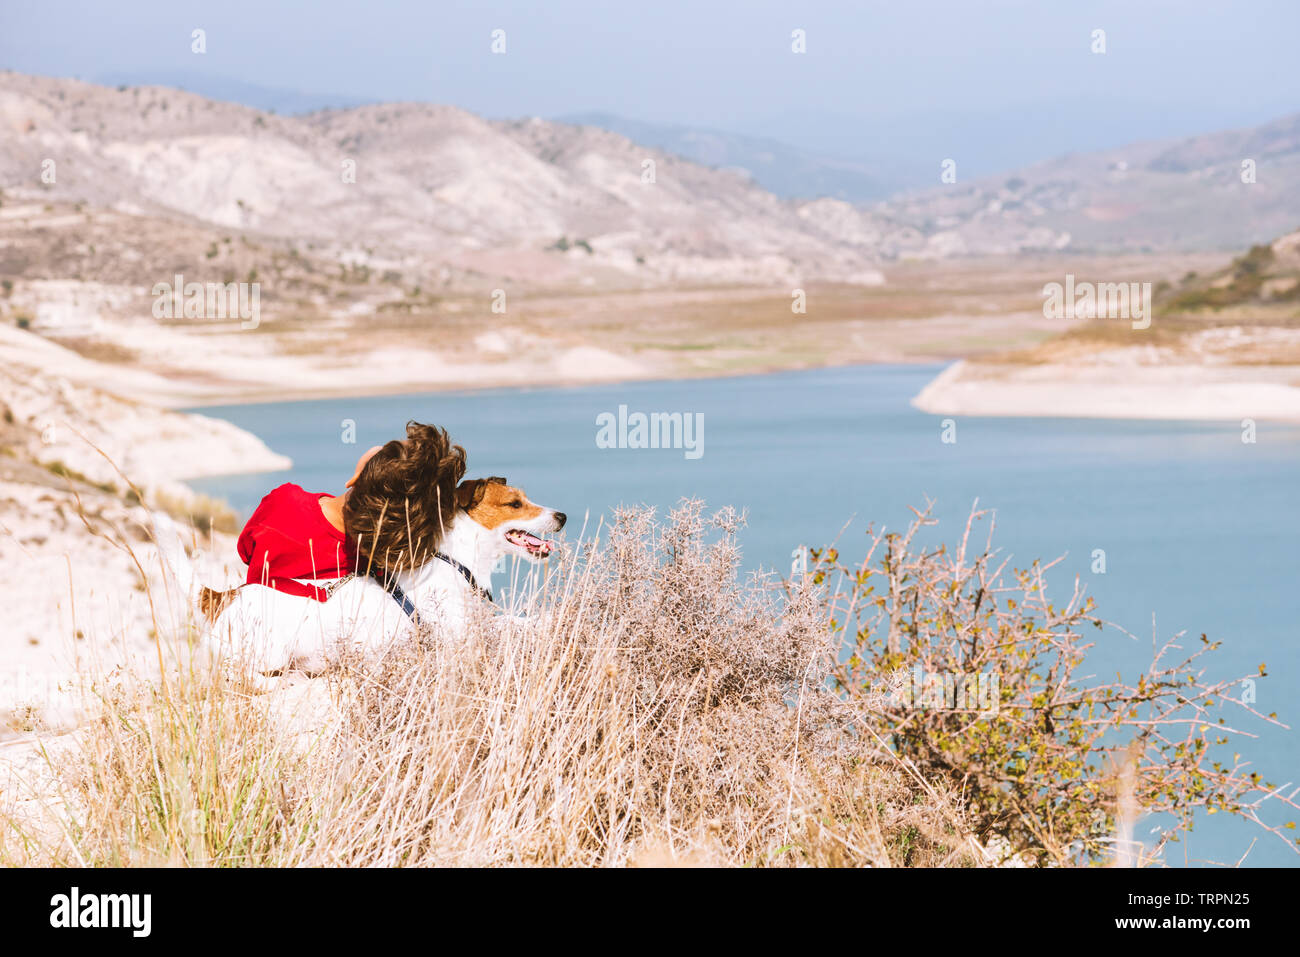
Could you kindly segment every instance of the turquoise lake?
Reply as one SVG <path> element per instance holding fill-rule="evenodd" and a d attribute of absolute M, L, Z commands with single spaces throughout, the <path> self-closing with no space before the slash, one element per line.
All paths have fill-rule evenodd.
<path fill-rule="evenodd" d="M 407 419 L 441 424 L 468 450 L 469 476 L 504 475 L 535 501 L 568 512 L 571 537 L 620 503 L 648 503 L 665 510 L 687 495 L 748 510 L 748 527 L 740 538 L 747 566 L 789 571 L 794 548 L 838 540 L 845 558 L 860 552 L 868 522 L 901 530 L 911 516 L 908 507 L 933 499 L 940 524 L 927 539 L 955 542 L 974 499 L 997 512 L 996 544 L 1019 566 L 1066 555 L 1049 577 L 1054 597 L 1066 600 L 1077 574 L 1097 600 L 1099 614 L 1141 638 L 1137 643 L 1113 630 L 1099 632 L 1085 672 L 1133 679 L 1150 661 L 1152 626 L 1161 640 L 1185 629 L 1188 652 L 1203 632 L 1225 643 L 1210 664 L 1207 679 L 1254 673 L 1266 661 L 1269 675 L 1256 681 L 1256 708 L 1297 727 L 1300 707 L 1300 426 L 1259 423 L 1256 443 L 1243 443 L 1239 423 L 956 417 L 956 442 L 941 442 L 943 417 L 919 412 L 908 402 L 942 366 L 855 366 L 710 380 L 659 381 L 574 388 L 509 389 L 210 407 L 191 410 L 232 421 L 295 461 L 290 471 L 194 480 L 192 487 L 228 500 L 245 518 L 269 489 L 288 480 L 314 491 L 341 491 L 360 451 L 403 434 Z M 1294 866 L 1300 861 L 1279 839 L 1246 823 L 1219 816 L 1201 819 L 1190 839 L 1167 850 L 1168 863 L 1235 862 L 1258 836 L 1246 864 Z M 639 412 L 702 414 L 702 451 L 597 447 L 598 415 Z M 1260 735 L 1236 746 L 1270 782 L 1300 782 L 1300 747 L 1296 732 L 1273 728 L 1236 709 L 1237 725 Z M 1092 573 L 1094 549 L 1105 549 L 1106 574 Z M 1265 817 L 1273 823 L 1296 818 L 1280 806 Z M 347 421 L 355 422 L 355 444 L 342 441 Z M 1152 822 L 1144 818 L 1136 831 L 1144 837 Z"/>

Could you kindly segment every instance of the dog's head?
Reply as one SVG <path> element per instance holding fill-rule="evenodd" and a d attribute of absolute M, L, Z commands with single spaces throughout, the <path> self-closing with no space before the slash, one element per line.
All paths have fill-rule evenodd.
<path fill-rule="evenodd" d="M 546 559 L 557 546 L 543 536 L 561 530 L 567 520 L 564 513 L 532 503 L 521 489 L 507 485 L 504 477 L 466 480 L 457 487 L 456 500 L 458 509 L 497 538 L 498 554 L 517 554 L 531 561 Z"/>

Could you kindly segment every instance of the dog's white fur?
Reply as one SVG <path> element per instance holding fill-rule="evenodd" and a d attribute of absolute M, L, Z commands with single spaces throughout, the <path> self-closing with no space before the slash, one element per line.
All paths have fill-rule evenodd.
<path fill-rule="evenodd" d="M 288 594 L 260 585 L 243 585 L 213 623 L 205 629 L 203 641 L 229 669 L 239 671 L 256 688 L 269 691 L 280 683 L 272 677 L 299 670 L 310 675 L 322 672 L 350 650 L 368 655 L 413 637 L 417 625 L 387 590 L 372 578 L 359 575 L 339 586 L 325 602 Z M 540 556 L 506 536 L 517 529 L 542 538 L 563 528 L 564 514 L 526 501 L 522 492 L 503 485 L 494 487 L 516 493 L 527 504 L 503 519 L 501 510 L 457 509 L 439 550 L 468 568 L 479 586 L 490 591 L 494 566 L 502 556 L 517 555 L 534 562 Z M 417 569 L 397 573 L 394 580 L 416 608 L 421 624 L 430 626 L 436 634 L 461 635 L 476 604 L 487 601 L 453 565 L 435 557 Z M 154 534 L 184 594 L 194 598 L 195 580 L 181 535 L 169 519 L 157 515 Z M 493 528 L 480 523 L 474 516 L 497 522 Z"/>

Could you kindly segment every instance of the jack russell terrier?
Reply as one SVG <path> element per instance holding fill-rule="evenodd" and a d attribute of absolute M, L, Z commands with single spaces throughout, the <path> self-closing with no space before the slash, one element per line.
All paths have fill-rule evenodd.
<path fill-rule="evenodd" d="M 462 634 L 476 602 L 492 602 L 491 577 L 499 558 L 513 554 L 533 562 L 547 559 L 557 545 L 543 536 L 563 529 L 566 514 L 530 502 L 524 492 L 497 477 L 464 481 L 456 490 L 457 508 L 438 552 L 422 566 L 399 572 L 384 582 L 361 572 L 327 584 L 328 601 L 287 594 L 263 585 L 249 583 L 223 592 L 202 588 L 197 602 L 208 624 L 203 640 L 219 645 L 222 659 L 237 665 L 260 691 L 278 687 L 277 677 L 296 670 L 312 675 L 322 672 L 349 650 L 372 653 L 411 636 L 421 624 L 456 635 Z M 158 542 L 185 596 L 193 592 L 193 572 L 179 533 L 166 517 L 156 516 Z"/>

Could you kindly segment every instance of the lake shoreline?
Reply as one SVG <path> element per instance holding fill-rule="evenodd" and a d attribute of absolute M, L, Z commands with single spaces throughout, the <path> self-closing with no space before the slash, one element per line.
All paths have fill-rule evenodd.
<path fill-rule="evenodd" d="M 589 345 L 572 347 L 543 369 L 527 357 L 469 362 L 423 361 L 420 349 L 356 357 L 329 368 L 315 366 L 301 355 L 265 357 L 240 378 L 196 368 L 167 368 L 146 363 L 130 365 L 80 355 L 40 336 L 0 327 L 0 365 L 35 370 L 56 380 L 120 397 L 129 403 L 180 412 L 203 408 L 416 395 L 485 393 L 500 390 L 564 389 L 637 383 L 706 381 L 850 367 L 866 369 L 883 366 L 937 367 L 939 371 L 911 400 L 914 407 L 930 414 L 973 417 L 1076 418 L 1162 420 L 1231 420 L 1300 422 L 1300 365 L 1235 364 L 1221 356 L 1137 346 L 1013 363 L 995 355 L 973 357 L 964 349 L 904 354 L 891 350 L 837 356 L 826 352 L 785 357 L 733 356 L 729 368 L 638 359 Z M 215 474 L 199 469 L 190 477 Z"/>
<path fill-rule="evenodd" d="M 910 401 L 914 407 L 929 414 L 980 417 L 1121 419 L 1149 421 L 1256 421 L 1300 423 L 1300 368 L 1290 366 L 1142 365 L 1135 362 L 1010 364 L 961 360 L 948 366 Z"/>
<path fill-rule="evenodd" d="M 196 410 L 266 404 L 285 404 L 326 400 L 389 398 L 404 396 L 450 395 L 503 392 L 525 394 L 530 392 L 637 384 L 673 383 L 697 381 L 710 382 L 793 373 L 852 368 L 949 366 L 960 360 L 955 357 L 901 360 L 892 358 L 866 362 L 859 361 L 791 364 L 769 364 L 726 371 L 713 371 L 673 375 L 657 369 L 652 374 L 603 379 L 563 378 L 543 382 L 520 383 L 516 377 L 475 381 L 432 383 L 422 386 L 409 382 L 387 387 L 311 390 L 291 390 L 272 393 L 245 393 L 217 398 L 197 404 L 168 404 L 163 407 L 191 415 Z"/>
<path fill-rule="evenodd" d="M 523 384 L 511 377 L 425 384 L 403 383 L 389 387 L 286 391 L 220 396 L 200 403 L 163 406 L 183 414 L 199 414 L 214 408 L 336 400 L 483 394 L 510 392 L 519 394 L 617 385 L 720 381 L 835 369 L 934 366 L 937 373 L 909 402 L 915 408 L 927 414 L 973 418 L 1009 418 L 1208 422 L 1251 420 L 1287 424 L 1300 423 L 1300 386 L 1300 368 L 1182 366 L 1177 368 L 1081 366 L 1053 363 L 1026 366 L 956 358 L 898 360 L 892 357 L 887 360 L 765 365 L 735 370 L 672 375 L 659 370 L 649 375 L 594 380 L 573 378 Z M 1274 381 L 1242 381 L 1243 375 L 1252 373 Z"/>

